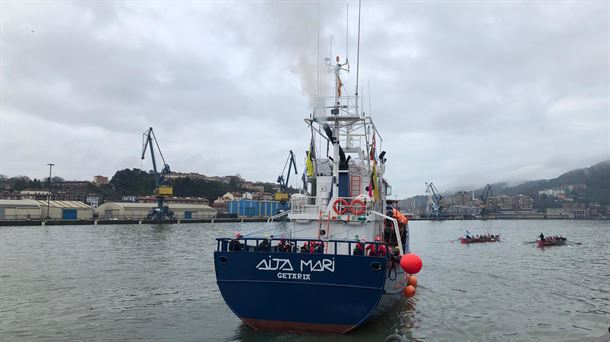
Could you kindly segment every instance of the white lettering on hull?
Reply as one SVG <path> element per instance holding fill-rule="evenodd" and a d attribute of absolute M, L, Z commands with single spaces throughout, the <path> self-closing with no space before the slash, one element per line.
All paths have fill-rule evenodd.
<path fill-rule="evenodd" d="M 334 272 L 335 268 L 335 263 L 334 259 L 329 259 L 325 258 L 314 261 L 312 260 L 300 260 L 300 273 L 284 272 L 278 272 L 276 276 L 278 279 L 299 280 L 311 280 L 311 272 Z M 279 258 L 274 258 L 270 257 L 263 259 L 256 265 L 256 269 L 260 271 L 294 271 L 293 265 L 289 259 Z"/>

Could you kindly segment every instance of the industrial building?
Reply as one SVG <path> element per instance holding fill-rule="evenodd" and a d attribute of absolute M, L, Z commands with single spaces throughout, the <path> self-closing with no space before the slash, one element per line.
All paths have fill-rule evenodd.
<path fill-rule="evenodd" d="M 157 206 L 156 203 L 143 203 L 121 202 L 107 202 L 100 205 L 96 210 L 99 219 L 146 219 L 148 214 Z M 174 218 L 182 220 L 197 219 L 214 219 L 216 216 L 216 211 L 212 208 L 206 205 L 175 203 L 168 203 L 169 211 L 174 212 Z"/>
<path fill-rule="evenodd" d="M 88 220 L 92 219 L 92 208 L 88 205 L 84 203 L 76 201 L 56 201 L 34 200 L 25 199 L 27 200 L 0 200 L 0 220 L 37 220 L 41 219 L 62 220 Z"/>
<path fill-rule="evenodd" d="M 238 200 L 227 201 L 227 210 L 228 214 L 235 214 L 239 217 L 269 217 L 278 214 L 282 210 L 287 210 L 291 208 L 289 202 L 269 201 L 262 201 L 243 199 Z"/>
<path fill-rule="evenodd" d="M 25 220 L 32 219 L 37 220 L 41 218 L 41 208 L 38 201 L 32 200 L 6 200 L 2 199 L 0 202 L 0 220 Z"/>
<path fill-rule="evenodd" d="M 91 220 L 93 212 L 92 207 L 80 201 L 51 201 L 37 200 L 36 202 L 40 205 L 42 218 L 48 218 L 54 220 L 60 219 L 65 220 Z"/>

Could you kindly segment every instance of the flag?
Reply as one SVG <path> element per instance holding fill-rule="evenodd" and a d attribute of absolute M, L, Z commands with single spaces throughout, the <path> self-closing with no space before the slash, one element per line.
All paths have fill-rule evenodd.
<path fill-rule="evenodd" d="M 312 177 L 314 175 L 314 171 L 313 162 L 311 158 L 311 152 L 309 151 L 307 151 L 307 157 L 306 161 L 307 175 L 308 177 Z"/>
<path fill-rule="evenodd" d="M 307 174 L 308 178 L 313 176 L 315 171 L 314 167 L 315 155 L 315 149 L 313 131 L 309 149 L 306 154 L 306 164 Z"/>
<path fill-rule="evenodd" d="M 379 199 L 378 178 L 377 172 L 376 167 L 377 169 L 376 156 L 376 140 L 375 135 L 373 132 L 372 142 L 370 151 L 369 156 L 371 161 L 371 168 L 372 170 L 370 183 L 369 188 L 369 196 L 375 201 Z"/>

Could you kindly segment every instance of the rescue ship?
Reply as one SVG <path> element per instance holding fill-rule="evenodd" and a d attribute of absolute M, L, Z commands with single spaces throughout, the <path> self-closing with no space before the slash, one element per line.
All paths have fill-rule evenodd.
<path fill-rule="evenodd" d="M 227 305 L 243 322 L 257 330 L 302 330 L 335 333 L 345 333 L 392 310 L 404 296 L 414 296 L 416 281 L 414 274 L 421 269 L 421 259 L 410 252 L 408 221 L 396 210 L 388 206 L 386 199 L 391 193 L 391 187 L 384 177 L 385 168 L 390 156 L 382 148 L 383 140 L 370 115 L 362 111 L 358 94 L 348 97 L 341 79 L 342 73 L 349 72 L 349 63 L 337 56 L 334 62 L 327 60 L 326 65 L 334 81 L 334 95 L 317 98 L 313 113 L 304 121 L 312 134 L 305 160 L 306 171 L 303 177 L 304 193 L 292 195 L 290 210 L 270 218 L 268 224 L 284 215 L 288 218 L 289 231 L 282 237 L 269 237 L 265 235 L 224 237 L 218 238 L 214 259 L 218 287 Z"/>

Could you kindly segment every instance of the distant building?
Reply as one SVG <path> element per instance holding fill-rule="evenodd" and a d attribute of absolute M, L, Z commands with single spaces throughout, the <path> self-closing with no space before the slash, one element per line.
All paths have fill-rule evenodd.
<path fill-rule="evenodd" d="M 197 204 L 208 205 L 209 201 L 205 198 L 199 197 L 181 197 L 172 196 L 164 198 L 164 202 L 169 203 L 182 203 Z M 137 203 L 157 203 L 157 197 L 151 195 L 149 196 L 141 196 L 137 197 Z"/>
<path fill-rule="evenodd" d="M 242 188 L 243 188 L 247 190 L 258 192 L 264 192 L 264 186 L 262 185 L 257 185 L 247 182 L 246 182 L 242 184 Z"/>
<path fill-rule="evenodd" d="M 467 206 L 471 204 L 472 200 L 472 192 L 460 191 L 459 192 L 450 197 L 449 202 L 448 200 L 449 204 L 451 204 L 461 206 Z"/>
<path fill-rule="evenodd" d="M 239 217 L 268 217 L 277 214 L 281 210 L 288 210 L 290 207 L 288 202 L 283 203 L 276 201 L 257 201 L 243 198 L 241 199 L 227 202 L 227 210 L 228 214 L 233 214 Z"/>
<path fill-rule="evenodd" d="M 103 176 L 99 175 L 95 176 L 93 181 L 95 185 L 99 186 L 101 185 L 105 185 L 109 183 L 108 177 Z"/>
<path fill-rule="evenodd" d="M 24 200 L 30 199 L 31 200 L 46 199 L 51 193 L 50 191 L 46 190 L 23 190 L 19 192 L 20 196 L 20 198 Z"/>
<path fill-rule="evenodd" d="M 263 192 L 257 192 L 252 195 L 254 200 L 274 200 L 274 194 Z"/>
<path fill-rule="evenodd" d="M 56 220 L 62 219 L 63 220 L 87 220 L 92 219 L 93 209 L 88 205 L 79 201 L 60 201 L 52 200 L 49 202 L 42 200 L 37 201 L 41 208 L 41 214 L 42 218 L 48 218 Z"/>
<path fill-rule="evenodd" d="M 85 198 L 85 203 L 91 206 L 91 207 L 94 211 L 98 206 L 100 201 L 100 196 L 96 195 L 87 195 Z"/>
<path fill-rule="evenodd" d="M 41 218 L 41 207 L 39 202 L 34 200 L 29 200 L 0 200 L 0 220 L 26 220 L 33 219 L 37 220 Z"/>
<path fill-rule="evenodd" d="M 513 199 L 513 208 L 517 210 L 531 210 L 533 207 L 533 200 L 531 197 L 524 195 L 518 195 L 517 197 Z"/>
<path fill-rule="evenodd" d="M 586 207 L 584 203 L 574 202 L 568 202 L 563 204 L 563 208 L 564 212 L 567 212 L 570 217 L 573 218 L 582 219 L 589 218 L 589 211 Z"/>
<path fill-rule="evenodd" d="M 131 219 L 138 220 L 145 219 L 150 212 L 156 207 L 156 203 L 136 203 L 114 202 L 106 202 L 99 206 L 96 211 L 97 214 L 100 219 Z M 170 211 L 174 213 L 175 218 L 182 220 L 197 219 L 214 219 L 216 216 L 216 211 L 212 208 L 206 205 L 174 203 L 169 203 L 168 206 Z"/>
<path fill-rule="evenodd" d="M 538 191 L 538 195 L 541 196 L 553 197 L 561 199 L 564 199 L 566 194 L 564 189 L 544 189 L 546 190 L 542 190 Z"/>
<path fill-rule="evenodd" d="M 86 181 L 63 181 L 61 182 L 53 182 L 52 184 L 52 188 L 55 189 L 59 189 L 67 191 L 86 191 L 92 184 L 92 182 Z"/>
<path fill-rule="evenodd" d="M 513 208 L 513 201 L 512 197 L 505 195 L 502 195 L 498 196 L 493 196 L 488 198 L 487 206 L 493 210 L 495 211 L 499 211 L 501 210 L 505 211 L 512 210 Z"/>

